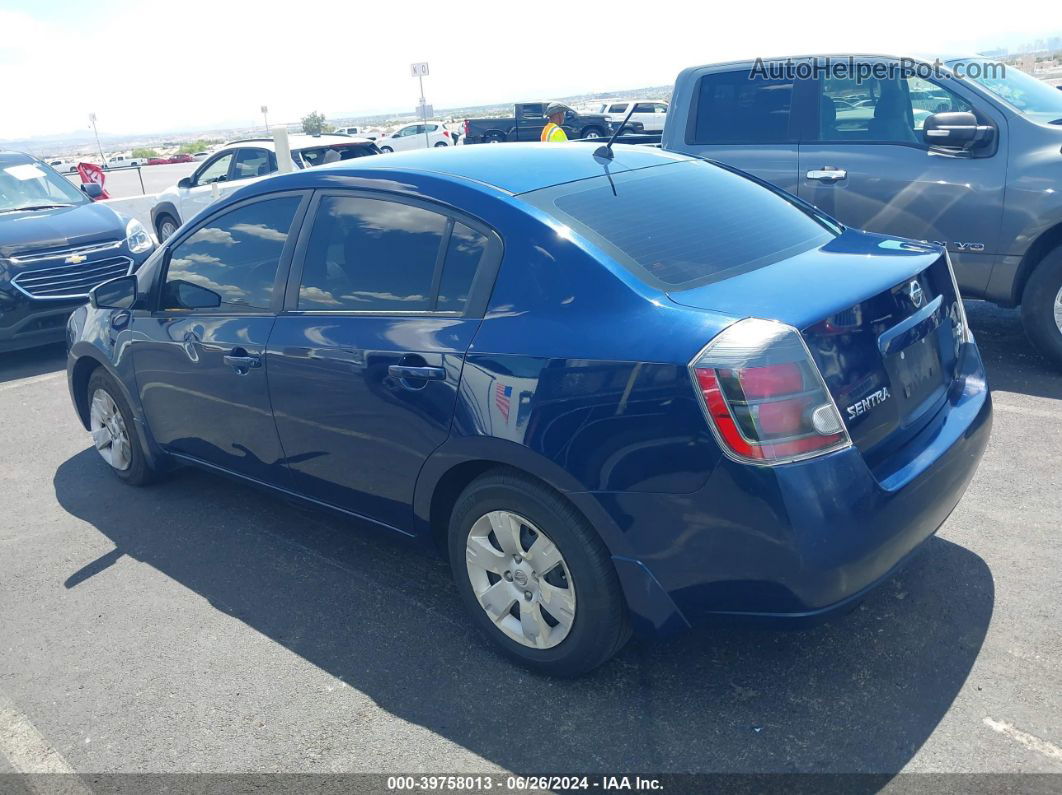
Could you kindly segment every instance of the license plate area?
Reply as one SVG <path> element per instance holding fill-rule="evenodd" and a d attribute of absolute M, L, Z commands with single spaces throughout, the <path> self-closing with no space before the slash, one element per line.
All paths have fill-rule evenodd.
<path fill-rule="evenodd" d="M 884 361 L 898 406 L 898 412 L 903 426 L 918 419 L 934 403 L 934 399 L 944 390 L 946 381 L 937 344 L 937 333 L 931 333 L 903 349 L 889 355 Z"/>

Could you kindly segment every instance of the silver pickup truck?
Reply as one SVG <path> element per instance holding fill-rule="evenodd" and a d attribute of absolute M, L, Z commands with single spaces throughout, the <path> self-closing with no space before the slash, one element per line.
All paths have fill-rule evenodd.
<path fill-rule="evenodd" d="M 928 59 L 880 55 L 843 55 L 730 62 L 688 68 L 678 76 L 662 139 L 662 148 L 707 157 L 727 163 L 786 189 L 852 227 L 938 243 L 948 248 L 964 295 L 1020 307 L 1027 334 L 1041 352 L 1062 368 L 1062 92 L 1012 67 L 978 57 Z"/>

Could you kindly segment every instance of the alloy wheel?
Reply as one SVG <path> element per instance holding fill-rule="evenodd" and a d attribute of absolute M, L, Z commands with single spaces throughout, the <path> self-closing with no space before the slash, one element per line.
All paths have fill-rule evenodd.
<path fill-rule="evenodd" d="M 521 645 L 536 649 L 547 649 L 559 645 L 568 635 L 575 619 L 576 593 L 567 564 L 556 545 L 543 532 L 524 517 L 508 511 L 491 511 L 473 523 L 466 540 L 466 566 L 473 591 L 480 605 L 500 631 Z"/>
<path fill-rule="evenodd" d="M 1053 308 L 1054 319 L 1060 333 L 1062 333 L 1062 289 L 1061 287 L 1055 297 Z"/>
<path fill-rule="evenodd" d="M 113 468 L 122 471 L 128 469 L 132 461 L 130 441 L 123 417 L 111 395 L 105 389 L 97 389 L 92 396 L 90 411 L 90 429 L 94 445 L 103 459 Z"/>

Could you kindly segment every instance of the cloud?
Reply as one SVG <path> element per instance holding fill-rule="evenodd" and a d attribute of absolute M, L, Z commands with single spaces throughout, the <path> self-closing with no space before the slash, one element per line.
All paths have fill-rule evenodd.
<path fill-rule="evenodd" d="M 264 240 L 282 242 L 286 241 L 287 235 L 287 231 L 281 231 L 263 224 L 237 223 L 232 228 L 233 232 L 244 234 L 259 238 Z"/>
<path fill-rule="evenodd" d="M 193 234 L 184 245 L 195 243 L 204 243 L 227 246 L 232 246 L 239 243 L 229 231 L 214 227 L 204 227 Z"/>

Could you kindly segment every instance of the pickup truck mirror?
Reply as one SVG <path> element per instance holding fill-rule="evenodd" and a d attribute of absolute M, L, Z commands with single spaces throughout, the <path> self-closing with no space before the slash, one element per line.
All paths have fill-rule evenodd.
<path fill-rule="evenodd" d="M 137 297 L 137 277 L 133 275 L 126 275 L 104 282 L 89 292 L 90 304 L 95 308 L 106 309 L 128 309 L 132 307 Z"/>
<path fill-rule="evenodd" d="M 979 124 L 975 115 L 970 112 L 939 112 L 927 116 L 923 124 L 923 136 L 926 143 L 932 146 L 969 149 L 990 143 L 995 133 L 994 127 Z"/>

